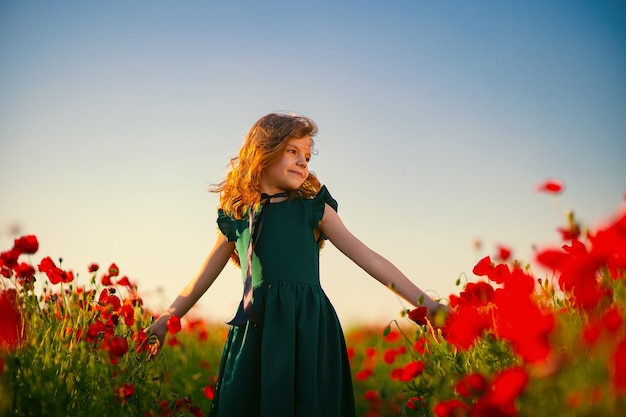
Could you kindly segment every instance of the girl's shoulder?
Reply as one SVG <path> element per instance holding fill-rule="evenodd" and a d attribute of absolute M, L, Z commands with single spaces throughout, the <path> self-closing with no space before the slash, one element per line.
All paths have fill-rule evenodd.
<path fill-rule="evenodd" d="M 217 220 L 216 220 L 218 227 L 222 233 L 227 239 L 227 241 L 236 241 L 238 237 L 244 229 L 248 227 L 248 219 L 236 219 L 232 213 L 227 213 L 222 209 L 218 207 L 217 214 Z"/>
<path fill-rule="evenodd" d="M 324 184 L 320 189 L 316 196 L 309 200 L 311 209 L 309 217 L 310 225 L 313 228 L 318 228 L 319 223 L 322 219 L 327 205 L 329 205 L 333 210 L 338 211 L 338 203 L 332 196 Z M 325 239 L 325 236 L 322 236 L 322 239 Z"/>
<path fill-rule="evenodd" d="M 330 205 L 336 212 L 338 208 L 338 202 L 333 198 L 328 189 L 326 185 L 322 185 L 319 191 L 316 196 L 311 199 L 313 206 L 322 206 L 322 211 L 326 204 Z"/>

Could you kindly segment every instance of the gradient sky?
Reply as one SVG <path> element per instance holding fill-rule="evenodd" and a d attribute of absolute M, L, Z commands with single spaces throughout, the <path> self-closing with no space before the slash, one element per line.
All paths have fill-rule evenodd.
<path fill-rule="evenodd" d="M 594 226 L 611 217 L 623 203 L 626 189 L 626 4 L 622 1 L 300 1 L 0 1 L 0 250 L 10 249 L 15 230 L 40 237 L 40 251 L 31 261 L 46 255 L 64 258 L 64 266 L 79 272 L 79 283 L 88 283 L 87 265 L 95 261 L 104 267 L 113 262 L 136 283 L 149 306 L 165 308 L 197 270 L 216 237 L 215 213 L 218 197 L 206 189 L 223 178 L 229 158 L 235 155 L 249 126 L 263 114 L 281 109 L 311 116 L 320 126 L 311 167 L 339 202 L 339 212 L 349 229 L 369 246 L 392 261 L 422 288 L 443 297 L 459 289 L 453 284 L 460 275 L 474 280 L 470 270 L 481 256 L 493 255 L 498 244 L 508 245 L 524 262 L 532 259 L 532 247 L 558 243 L 557 227 L 563 225 L 566 211 L 572 208 L 585 225 Z M 396 319 L 402 306 L 398 299 L 329 245 L 321 252 L 322 283 L 344 324 Z M 217 321 L 229 321 L 241 296 L 240 272 L 230 265 L 200 302 L 201 313 Z M 534 192 L 535 185 L 550 176 L 565 181 L 565 193 L 556 198 Z M 483 243 L 480 252 L 472 247 L 477 238 Z"/>

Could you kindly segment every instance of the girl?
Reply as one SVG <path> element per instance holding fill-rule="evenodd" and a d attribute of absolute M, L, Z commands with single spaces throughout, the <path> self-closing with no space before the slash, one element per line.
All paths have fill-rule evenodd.
<path fill-rule="evenodd" d="M 164 344 L 168 319 L 172 316 L 182 317 L 214 282 L 230 258 L 241 266 L 244 283 L 243 299 L 231 324 L 221 361 L 215 395 L 210 414 L 215 417 L 290 417 L 299 416 L 349 417 L 355 415 L 351 376 L 343 333 L 333 308 L 319 284 L 319 249 L 327 238 L 343 253 L 381 283 L 392 288 L 414 306 L 421 299 L 431 321 L 438 309 L 447 308 L 428 297 L 391 263 L 361 242 L 345 227 L 337 213 L 337 203 L 308 168 L 317 127 L 312 120 L 301 116 L 269 113 L 252 126 L 237 157 L 231 160 L 231 170 L 224 181 L 213 190 L 221 194 L 217 222 L 220 232 L 214 246 L 199 271 L 170 306 L 146 331 L 156 336 L 156 342 L 150 347 L 152 356 L 156 355 Z"/>

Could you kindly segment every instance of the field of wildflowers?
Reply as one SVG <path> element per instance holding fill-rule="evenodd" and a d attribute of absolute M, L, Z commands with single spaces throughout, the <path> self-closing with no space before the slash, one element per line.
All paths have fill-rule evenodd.
<path fill-rule="evenodd" d="M 563 247 L 538 249 L 532 263 L 545 272 L 535 276 L 529 264 L 514 259 L 506 248 L 479 261 L 472 269 L 476 279 L 464 283 L 456 282 L 462 289 L 448 298 L 453 311 L 446 317 L 438 317 L 434 328 L 425 322 L 423 307 L 404 312 L 386 327 L 359 327 L 345 330 L 353 374 L 358 415 L 366 417 L 409 416 L 622 416 L 626 408 L 626 324 L 623 317 L 626 303 L 626 210 L 597 230 L 585 230 L 570 214 L 564 227 L 558 229 L 563 239 Z M 0 254 L 0 410 L 1 416 L 206 416 L 213 394 L 220 355 L 227 328 L 225 324 L 208 322 L 192 311 L 183 321 L 173 318 L 168 322 L 170 347 L 152 361 L 146 361 L 146 347 L 151 341 L 143 331 L 154 315 L 143 303 L 136 285 L 114 264 L 104 269 L 95 264 L 87 266 L 89 283 L 79 284 L 78 274 L 46 256 L 35 266 L 28 261 L 40 246 L 35 235 L 16 238 L 13 247 Z M 539 191 L 557 194 L 563 189 L 559 181 L 546 181 Z M 35 291 L 35 279 L 44 283 L 40 292 Z"/>

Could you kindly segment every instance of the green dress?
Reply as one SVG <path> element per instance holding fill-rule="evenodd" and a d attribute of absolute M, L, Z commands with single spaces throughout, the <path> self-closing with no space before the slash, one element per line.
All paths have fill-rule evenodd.
<path fill-rule="evenodd" d="M 319 246 L 313 234 L 323 216 L 326 203 L 336 210 L 337 203 L 324 186 L 317 196 L 311 199 L 295 199 L 270 203 L 266 209 L 262 230 L 256 243 L 252 264 L 253 307 L 263 320 L 263 324 L 255 325 L 248 322 L 242 326 L 231 326 L 223 352 L 215 395 L 210 414 L 214 417 L 346 417 L 356 416 L 350 368 L 343 333 L 335 311 L 320 285 L 319 274 Z M 235 242 L 244 272 L 249 238 L 247 219 L 235 220 L 219 210 L 217 224 L 227 240 Z"/>

